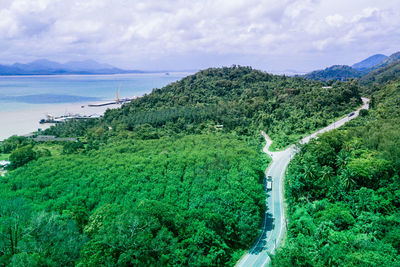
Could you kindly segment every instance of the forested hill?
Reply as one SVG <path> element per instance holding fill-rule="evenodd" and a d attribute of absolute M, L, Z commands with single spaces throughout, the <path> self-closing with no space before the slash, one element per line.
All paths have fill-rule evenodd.
<path fill-rule="evenodd" d="M 322 70 L 316 70 L 309 73 L 303 75 L 304 78 L 312 80 L 327 81 L 333 81 L 337 80 L 342 81 L 361 78 L 364 84 L 369 82 L 373 82 L 375 76 L 378 81 L 387 82 L 386 75 L 382 75 L 379 77 L 376 73 L 383 70 L 392 69 L 393 66 L 399 63 L 400 59 L 400 52 L 396 52 L 388 57 L 381 55 L 375 55 L 370 57 L 366 59 L 361 62 L 357 63 L 352 66 L 342 65 L 336 65 L 326 68 Z"/>
<path fill-rule="evenodd" d="M 278 76 L 269 74 L 247 67 L 234 67 L 228 68 L 213 68 L 204 70 L 169 85 L 161 89 L 156 89 L 151 93 L 124 106 L 120 109 L 109 110 L 99 124 L 93 127 L 93 132 L 102 133 L 105 138 L 110 135 L 121 134 L 121 131 L 146 138 L 157 138 L 161 136 L 182 133 L 197 133 L 207 131 L 217 125 L 223 125 L 222 132 L 235 132 L 240 135 L 258 135 L 260 129 L 265 130 L 274 140 L 276 146 L 284 146 L 298 140 L 300 136 L 326 125 L 335 118 L 342 115 L 358 106 L 361 102 L 358 85 L 354 83 L 345 83 L 339 82 L 327 84 L 322 82 L 310 81 L 297 77 Z M 87 128 L 71 123 L 47 131 L 48 133 L 65 136 L 76 135 L 76 129 L 84 129 L 78 135 L 85 134 Z"/>
<path fill-rule="evenodd" d="M 364 73 L 359 70 L 358 70 L 346 65 L 335 65 L 321 70 L 317 70 L 304 75 L 305 79 L 315 80 L 326 81 L 335 80 L 344 81 L 350 79 L 358 78 L 362 76 L 363 74 Z"/>
<path fill-rule="evenodd" d="M 388 57 L 379 64 L 375 66 L 374 65 L 374 69 L 377 69 L 385 66 L 392 63 L 392 62 L 399 61 L 400 59 L 400 51 L 395 53 L 394 53 Z"/>
<path fill-rule="evenodd" d="M 393 81 L 397 79 L 400 75 L 400 60 L 396 60 L 380 68 L 375 70 L 368 74 L 364 76 L 360 79 L 361 84 L 368 86 L 369 86 L 376 84 L 378 86 L 383 84 L 389 81 Z"/>
<path fill-rule="evenodd" d="M 389 58 L 385 55 L 380 54 L 376 54 L 374 55 L 369 57 L 365 59 L 360 62 L 353 64 L 351 67 L 355 69 L 360 71 L 369 69 L 374 67 L 380 64 L 386 59 Z"/>
<path fill-rule="evenodd" d="M 273 137 L 279 147 L 297 140 L 302 134 L 310 132 L 355 109 L 361 103 L 358 84 L 338 82 L 328 84 L 303 79 L 272 75 L 246 67 L 236 67 L 207 69 L 176 82 L 125 105 L 121 109 L 109 110 L 101 120 L 71 121 L 46 130 L 47 134 L 79 137 L 79 142 L 53 143 L 39 143 L 23 137 L 11 137 L 0 144 L 0 159 L 9 158 L 11 163 L 5 176 L 0 176 L 0 266 L 101 266 L 233 266 L 258 236 L 265 210 L 264 172 L 269 160 L 261 150 L 263 143 L 259 131 L 264 129 Z"/>

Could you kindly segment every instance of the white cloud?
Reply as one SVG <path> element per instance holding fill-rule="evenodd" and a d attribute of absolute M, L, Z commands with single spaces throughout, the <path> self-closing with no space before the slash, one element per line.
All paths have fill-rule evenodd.
<path fill-rule="evenodd" d="M 357 14 L 353 17 L 351 21 L 354 22 L 358 22 L 365 19 L 369 19 L 374 17 L 379 16 L 380 10 L 377 8 L 367 7 L 369 8 L 366 8 L 362 9 L 361 13 Z"/>
<path fill-rule="evenodd" d="M 45 10 L 50 2 L 49 0 L 39 0 L 35 1 L 25 0 L 16 0 L 12 2 L 10 9 L 18 13 L 26 14 L 27 13 L 35 13 L 40 12 Z"/>
<path fill-rule="evenodd" d="M 18 34 L 19 33 L 19 29 L 18 24 L 13 15 L 9 10 L 0 10 L 0 38 L 9 39 L 7 38 L 12 38 Z"/>
<path fill-rule="evenodd" d="M 396 50 L 399 42 L 400 7 L 397 1 L 389 0 L 381 3 L 371 0 L 326 0 L 322 1 L 312 0 L 222 0 L 184 1 L 139 0 L 135 1 L 121 0 L 110 1 L 102 0 L 40 0 L 36 1 L 24 0 L 2 0 L 0 4 L 0 48 L 0 62 L 27 61 L 42 57 L 63 61 L 71 59 L 92 58 L 125 67 L 140 68 L 168 68 L 205 67 L 221 60 L 221 64 L 254 64 L 260 68 L 272 68 L 266 65 L 274 58 L 288 59 L 292 61 L 275 60 L 285 68 L 293 68 L 301 64 L 302 58 L 314 66 L 331 57 L 348 59 L 355 56 L 354 49 L 363 54 Z M 188 58 L 175 65 L 172 58 Z"/>
<path fill-rule="evenodd" d="M 342 15 L 338 14 L 334 14 L 334 15 L 327 16 L 325 19 L 326 23 L 330 26 L 335 27 L 340 27 L 345 23 L 345 19 Z"/>
<path fill-rule="evenodd" d="M 292 19 L 295 19 L 301 16 L 303 16 L 307 13 L 311 12 L 314 10 L 316 3 L 317 5 L 316 1 L 310 0 L 300 0 L 298 1 L 293 1 L 293 3 L 289 5 L 288 6 L 285 10 L 285 15 L 286 15 Z"/>

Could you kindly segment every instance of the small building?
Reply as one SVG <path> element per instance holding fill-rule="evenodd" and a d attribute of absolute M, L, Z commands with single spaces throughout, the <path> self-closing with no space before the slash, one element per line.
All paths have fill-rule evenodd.
<path fill-rule="evenodd" d="M 78 139 L 76 138 L 55 138 L 55 141 L 64 142 L 78 142 Z"/>
<path fill-rule="evenodd" d="M 215 128 L 217 130 L 222 130 L 223 129 L 223 125 L 216 125 Z"/>
<path fill-rule="evenodd" d="M 76 138 L 59 138 L 55 136 L 47 135 L 38 135 L 37 137 L 33 138 L 34 141 L 39 142 L 55 141 L 62 142 L 76 142 L 79 140 Z"/>
<path fill-rule="evenodd" d="M 29 133 L 21 136 L 24 136 L 22 137 L 29 138 L 34 138 L 35 136 L 35 134 L 33 133 Z"/>
<path fill-rule="evenodd" d="M 51 141 L 55 141 L 56 137 L 57 136 L 45 135 L 38 135 L 37 137 L 33 138 L 34 141 L 39 142 Z"/>

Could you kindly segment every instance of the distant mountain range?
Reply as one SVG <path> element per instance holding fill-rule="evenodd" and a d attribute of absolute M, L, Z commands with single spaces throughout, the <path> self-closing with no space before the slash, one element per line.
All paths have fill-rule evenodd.
<path fill-rule="evenodd" d="M 335 65 L 327 68 L 323 70 L 318 70 L 308 73 L 303 76 L 307 79 L 326 81 L 331 80 L 345 80 L 353 78 L 360 78 L 361 80 L 365 80 L 369 79 L 367 74 L 374 72 L 379 69 L 380 71 L 385 70 L 385 73 L 392 73 L 398 71 L 400 64 L 400 52 L 398 52 L 389 56 L 389 57 L 381 54 L 377 54 L 369 57 L 361 61 L 350 66 L 344 65 Z M 373 75 L 370 77 L 374 77 L 377 75 Z M 383 73 L 381 76 L 384 77 Z"/>
<path fill-rule="evenodd" d="M 378 54 L 371 56 L 366 59 L 362 60 L 362 61 L 352 65 L 351 67 L 354 69 L 361 71 L 372 68 L 377 65 L 381 63 L 383 61 L 388 58 L 388 56 L 381 54 Z"/>
<path fill-rule="evenodd" d="M 346 80 L 350 78 L 358 78 L 362 76 L 361 72 L 349 66 L 345 65 L 334 65 L 332 66 L 327 68 L 323 70 L 317 70 L 310 73 L 304 75 L 305 78 L 312 80 L 320 80 L 324 81 L 333 80 Z"/>
<path fill-rule="evenodd" d="M 65 103 L 74 103 L 78 102 L 97 101 L 101 99 L 102 98 L 94 97 L 79 96 L 71 95 L 46 94 L 37 94 L 33 95 L 13 96 L 8 96 L 0 95 L 0 102 L 3 101 L 21 102 L 25 103 L 36 104 L 44 104 Z"/>
<path fill-rule="evenodd" d="M 45 75 L 68 74 L 111 74 L 134 73 L 144 73 L 147 71 L 135 70 L 125 70 L 112 66 L 113 65 L 99 63 L 93 60 L 77 61 L 72 61 L 65 63 L 60 63 L 44 59 L 40 59 L 26 64 L 19 63 L 15 63 L 11 65 L 0 65 L 0 75 Z"/>

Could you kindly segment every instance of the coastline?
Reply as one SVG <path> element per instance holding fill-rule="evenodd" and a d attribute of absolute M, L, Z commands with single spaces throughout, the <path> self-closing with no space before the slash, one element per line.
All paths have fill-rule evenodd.
<path fill-rule="evenodd" d="M 107 109 L 113 109 L 121 107 L 123 104 L 115 104 L 97 107 L 88 107 L 88 104 L 102 103 L 105 101 L 97 101 L 93 102 L 70 103 L 56 104 L 36 104 L 39 106 L 28 110 L 12 111 L 6 111 L 0 112 L 0 141 L 8 138 L 14 135 L 24 135 L 41 129 L 44 130 L 55 124 L 41 124 L 38 122 L 48 114 L 55 116 L 60 116 L 69 113 L 84 115 L 88 116 L 89 115 L 96 114 L 103 115 Z"/>
<path fill-rule="evenodd" d="M 31 102 L 17 101 L 14 99 L 0 99 L 0 141 L 8 138 L 13 135 L 25 135 L 39 129 L 43 130 L 50 127 L 52 124 L 39 124 L 39 121 L 44 118 L 49 114 L 56 116 L 60 116 L 71 113 L 89 116 L 89 115 L 96 114 L 102 115 L 108 109 L 118 108 L 122 104 L 109 105 L 98 107 L 88 107 L 88 104 L 104 103 L 109 99 L 115 99 L 114 96 L 118 88 L 121 88 L 121 99 L 126 97 L 141 96 L 150 93 L 153 88 L 161 88 L 186 76 L 192 73 L 184 72 L 170 72 L 168 76 L 162 73 L 113 74 L 109 75 L 49 75 L 17 76 L 0 76 L 0 96 L 10 97 L 14 96 L 19 97 L 37 95 L 48 95 L 57 94 L 61 96 L 80 96 L 95 97 L 103 100 L 92 100 L 84 99 L 73 102 L 37 104 L 36 100 Z M 85 105 L 85 109 L 80 107 Z"/>

